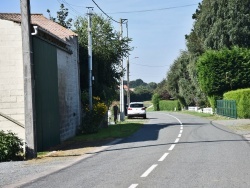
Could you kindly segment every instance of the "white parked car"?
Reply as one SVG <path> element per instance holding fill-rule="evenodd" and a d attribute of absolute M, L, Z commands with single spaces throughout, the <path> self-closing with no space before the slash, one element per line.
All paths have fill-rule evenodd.
<path fill-rule="evenodd" d="M 127 116 L 129 120 L 132 117 L 144 117 L 142 118 L 146 119 L 146 108 L 143 103 L 144 102 L 131 102 L 128 107 L 127 110 Z"/>

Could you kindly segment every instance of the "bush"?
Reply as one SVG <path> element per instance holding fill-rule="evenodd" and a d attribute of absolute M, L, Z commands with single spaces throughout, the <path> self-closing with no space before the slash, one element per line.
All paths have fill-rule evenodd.
<path fill-rule="evenodd" d="M 93 109 L 91 110 L 90 111 L 88 107 L 85 108 L 85 113 L 86 111 L 84 118 L 83 116 L 83 120 L 82 129 L 83 133 L 94 133 L 98 132 L 98 130 L 103 120 L 104 119 L 108 108 L 107 107 L 103 102 L 101 102 L 99 97 L 93 97 Z"/>
<path fill-rule="evenodd" d="M 223 99 L 228 100 L 236 100 L 237 108 L 237 116 L 240 118 L 250 118 L 250 89 L 241 89 L 237 90 L 228 92 L 223 95 Z"/>
<path fill-rule="evenodd" d="M 19 160 L 22 159 L 23 147 L 22 149 L 23 144 L 22 140 L 16 136 L 16 134 L 10 131 L 7 133 L 3 132 L 5 131 L 0 131 L 0 162 L 7 161 L 15 160 Z"/>
<path fill-rule="evenodd" d="M 152 97 L 152 102 L 154 107 L 154 111 L 159 111 L 160 110 L 159 106 L 160 98 L 159 94 L 154 94 Z"/>
<path fill-rule="evenodd" d="M 181 106 L 178 100 L 161 100 L 159 106 L 161 111 L 177 111 L 181 110 Z"/>

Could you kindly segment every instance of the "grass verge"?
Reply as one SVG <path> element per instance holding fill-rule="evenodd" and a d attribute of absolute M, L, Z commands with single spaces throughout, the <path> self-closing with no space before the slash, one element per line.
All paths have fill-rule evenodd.
<path fill-rule="evenodd" d="M 127 120 L 123 122 L 121 122 L 115 125 L 110 125 L 106 128 L 104 128 L 100 129 L 97 133 L 89 134 L 84 134 L 76 136 L 70 139 L 63 142 L 59 145 L 52 148 L 48 151 L 39 152 L 38 154 L 38 158 L 42 158 L 48 156 L 52 157 L 81 155 L 85 153 L 90 151 L 93 147 L 101 146 L 106 143 L 110 142 L 112 140 L 119 138 L 124 138 L 130 136 L 142 127 L 145 120 L 144 120 L 130 119 L 132 120 Z M 55 152 L 50 152 L 52 151 L 57 151 Z"/>
<path fill-rule="evenodd" d="M 97 133 L 91 134 L 87 134 L 79 135 L 73 138 L 72 139 L 72 140 L 79 141 L 97 141 L 110 139 L 115 138 L 123 138 L 129 136 L 135 132 L 142 127 L 143 124 L 140 122 L 130 122 L 126 121 L 121 123 L 113 125 L 110 125 L 106 128 L 104 128 L 100 129 Z"/>
<path fill-rule="evenodd" d="M 230 118 L 226 117 L 221 116 L 214 114 L 216 115 L 212 114 L 202 113 L 190 111 L 180 111 L 180 113 L 183 113 L 197 116 L 205 118 L 212 120 L 226 120 Z"/>

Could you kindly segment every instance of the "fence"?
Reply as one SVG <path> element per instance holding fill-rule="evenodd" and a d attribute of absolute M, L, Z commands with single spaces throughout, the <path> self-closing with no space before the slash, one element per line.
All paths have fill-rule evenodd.
<path fill-rule="evenodd" d="M 234 100 L 217 100 L 217 114 L 220 115 L 233 118 L 237 119 L 237 110 L 236 101 Z"/>

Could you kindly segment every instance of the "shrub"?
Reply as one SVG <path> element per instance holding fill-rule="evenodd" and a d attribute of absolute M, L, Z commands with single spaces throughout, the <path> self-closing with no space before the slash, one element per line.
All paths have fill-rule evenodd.
<path fill-rule="evenodd" d="M 223 95 L 223 99 L 228 100 L 236 100 L 237 108 L 237 114 L 239 118 L 250 118 L 250 89 L 241 89 L 237 90 L 228 92 Z"/>
<path fill-rule="evenodd" d="M 107 107 L 103 102 L 101 102 L 99 97 L 93 97 L 93 108 L 91 111 L 86 105 L 85 110 L 85 115 L 83 119 L 82 129 L 83 133 L 93 133 L 98 132 L 99 127 L 105 116 L 108 108 Z"/>
<path fill-rule="evenodd" d="M 20 160 L 22 157 L 23 147 L 22 149 L 23 144 L 22 140 L 16 136 L 16 134 L 10 131 L 8 131 L 8 133 L 3 132 L 5 131 L 0 131 L 0 162 L 14 160 Z"/>
<path fill-rule="evenodd" d="M 159 106 L 160 98 L 159 94 L 154 94 L 152 97 L 152 102 L 154 107 L 154 111 L 159 111 L 160 110 Z"/>
<path fill-rule="evenodd" d="M 181 110 L 181 106 L 178 100 L 161 100 L 159 106 L 160 106 L 160 110 L 163 111 L 176 111 L 174 110 L 178 111 Z"/>

